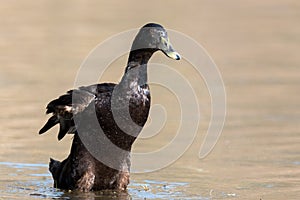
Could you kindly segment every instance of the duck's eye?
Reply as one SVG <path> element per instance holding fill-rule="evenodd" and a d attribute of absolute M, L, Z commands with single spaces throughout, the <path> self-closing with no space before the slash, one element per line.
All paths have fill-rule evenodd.
<path fill-rule="evenodd" d="M 160 38 L 161 37 L 165 36 L 163 35 L 165 34 L 161 31 L 159 31 Z"/>

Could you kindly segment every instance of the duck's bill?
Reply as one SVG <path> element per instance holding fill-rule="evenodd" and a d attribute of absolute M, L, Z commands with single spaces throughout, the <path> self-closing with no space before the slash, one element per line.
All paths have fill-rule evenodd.
<path fill-rule="evenodd" d="M 177 60 L 180 60 L 181 56 L 180 58 L 180 54 L 175 51 L 172 46 L 168 38 L 161 38 L 161 44 L 163 45 L 162 48 L 160 48 L 163 52 L 164 54 L 170 58 Z"/>
<path fill-rule="evenodd" d="M 164 53 L 170 58 L 174 59 L 175 60 L 180 60 L 181 59 L 180 54 L 175 51 L 165 51 Z"/>

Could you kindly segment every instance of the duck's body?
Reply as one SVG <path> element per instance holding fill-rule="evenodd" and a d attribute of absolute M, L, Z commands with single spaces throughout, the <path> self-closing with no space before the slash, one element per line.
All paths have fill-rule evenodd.
<path fill-rule="evenodd" d="M 70 133 L 75 134 L 69 156 L 61 162 L 50 159 L 49 169 L 52 174 L 54 181 L 54 186 L 63 189 L 77 189 L 83 191 L 110 189 L 114 189 L 125 190 L 129 182 L 130 160 L 130 155 L 131 147 L 147 120 L 150 107 L 150 91 L 147 82 L 147 64 L 154 51 L 161 50 L 167 55 L 175 59 L 179 59 L 179 55 L 174 51 L 168 43 L 164 50 L 158 41 L 147 41 L 155 39 L 155 37 L 162 34 L 159 32 L 165 33 L 165 38 L 167 38 L 165 31 L 160 25 L 154 24 L 147 24 L 141 29 L 134 42 L 129 57 L 125 73 L 119 84 L 107 83 L 92 85 L 69 91 L 68 93 L 50 102 L 47 107 L 47 113 L 54 114 L 40 131 L 40 135 L 58 123 L 60 124 L 60 131 L 58 135 L 59 140 L 63 138 L 65 134 Z M 92 140 L 96 140 L 98 144 L 91 147 Z M 113 143 L 113 148 L 109 145 Z M 157 46 L 148 46 L 151 44 Z"/>

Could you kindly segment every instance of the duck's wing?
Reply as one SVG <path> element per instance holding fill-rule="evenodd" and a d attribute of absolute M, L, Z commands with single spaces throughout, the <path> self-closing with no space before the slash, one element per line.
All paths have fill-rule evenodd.
<path fill-rule="evenodd" d="M 60 128 L 58 135 L 58 140 L 60 140 L 68 133 L 75 133 L 76 130 L 73 118 L 76 115 L 80 115 L 95 99 L 100 97 L 103 93 L 112 92 L 116 84 L 110 83 L 106 83 L 102 84 L 99 84 L 81 87 L 77 89 L 71 90 L 66 93 L 58 98 L 53 100 L 47 105 L 46 110 L 46 114 L 52 113 L 52 115 L 38 133 L 40 134 L 44 133 L 57 124 L 59 124 Z"/>

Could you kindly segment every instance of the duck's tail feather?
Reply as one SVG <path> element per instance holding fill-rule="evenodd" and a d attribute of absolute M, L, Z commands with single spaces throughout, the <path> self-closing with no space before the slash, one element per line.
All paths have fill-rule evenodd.
<path fill-rule="evenodd" d="M 59 168 L 61 164 L 61 162 L 53 159 L 51 157 L 50 159 L 49 166 L 49 170 L 52 174 L 53 178 L 57 179 L 57 171 Z"/>

